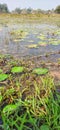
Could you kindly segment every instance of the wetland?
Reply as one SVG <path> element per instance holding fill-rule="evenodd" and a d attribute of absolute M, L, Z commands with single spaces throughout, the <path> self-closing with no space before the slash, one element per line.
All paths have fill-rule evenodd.
<path fill-rule="evenodd" d="M 60 128 L 60 112 L 59 114 L 60 109 L 59 105 L 60 105 L 60 76 L 60 15 L 58 14 L 50 14 L 52 15 L 44 14 L 37 15 L 31 14 L 22 15 L 14 14 L 0 14 L 0 126 L 1 130 L 12 130 L 42 130 L 46 128 L 46 130 L 59 130 Z M 50 110 L 51 107 L 51 112 Z M 13 122 L 12 124 L 10 123 Z"/>

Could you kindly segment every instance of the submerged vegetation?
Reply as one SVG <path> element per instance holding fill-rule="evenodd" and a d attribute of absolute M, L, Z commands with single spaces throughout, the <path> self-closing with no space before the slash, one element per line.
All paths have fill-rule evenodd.
<path fill-rule="evenodd" d="M 28 32 L 25 31 L 25 32 L 22 30 L 16 30 L 18 31 L 14 30 L 10 32 L 11 35 L 14 42 L 16 42 L 20 41 L 20 40 L 25 38 L 28 33 Z"/>

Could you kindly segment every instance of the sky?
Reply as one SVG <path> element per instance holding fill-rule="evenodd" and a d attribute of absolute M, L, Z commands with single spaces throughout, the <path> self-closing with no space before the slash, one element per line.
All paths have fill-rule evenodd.
<path fill-rule="evenodd" d="M 39 9 L 46 10 L 53 9 L 54 8 L 55 10 L 56 6 L 60 5 L 60 0 L 0 0 L 0 2 L 1 4 L 6 3 L 7 4 L 10 11 L 14 10 L 16 7 L 21 8 L 21 9 L 24 8 L 29 8 L 30 7 L 34 9 Z"/>

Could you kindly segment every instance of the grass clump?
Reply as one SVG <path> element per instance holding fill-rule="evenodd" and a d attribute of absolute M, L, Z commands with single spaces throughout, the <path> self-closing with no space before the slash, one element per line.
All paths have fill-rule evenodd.
<path fill-rule="evenodd" d="M 2 104 L 1 107 L 1 115 L 3 122 L 2 126 L 0 127 L 4 130 L 6 129 L 8 130 L 12 130 L 10 129 L 15 130 L 13 129 L 20 130 L 18 129 L 23 130 L 34 130 L 34 129 L 38 130 L 42 130 L 44 129 L 49 130 L 53 129 L 51 130 L 59 130 L 60 128 L 60 105 L 59 107 L 60 101 L 60 95 L 56 92 L 53 80 L 50 76 L 46 76 L 44 77 L 40 77 L 41 82 L 40 83 L 39 85 L 36 80 L 32 81 L 34 82 L 34 86 L 32 86 L 30 87 L 34 87 L 34 93 L 30 95 L 29 92 L 29 89 L 27 88 L 23 88 L 23 91 L 15 90 L 13 90 L 18 88 L 16 87 L 10 88 L 10 92 L 9 94 L 9 89 L 2 95 L 5 95 L 5 102 L 10 96 L 10 98 L 12 101 L 13 102 L 8 102 L 3 108 L 2 110 Z M 20 88 L 20 84 L 18 83 L 15 84 L 18 86 L 19 90 Z M 26 93 L 26 97 L 24 99 L 23 97 Z M 19 91 L 19 95 L 20 95 L 22 95 L 17 97 L 16 94 L 17 96 Z M 15 96 L 15 98 L 14 99 L 14 94 Z M 1 92 L 2 94 L 2 91 Z M 29 97 L 28 95 L 29 94 Z M 3 99 L 2 100 L 3 102 Z"/>
<path fill-rule="evenodd" d="M 23 100 L 18 100 L 18 102 L 14 105 L 5 106 L 7 107 L 5 108 L 4 107 L 2 114 L 3 126 L 4 130 L 7 128 L 7 130 L 13 129 L 12 130 L 16 129 L 19 130 L 19 129 L 22 130 L 35 130 L 33 129 L 40 130 L 45 130 L 43 129 L 50 130 L 59 130 L 60 128 L 60 114 L 59 99 L 55 100 L 53 96 L 53 95 L 50 95 L 48 99 L 48 103 L 45 103 L 44 100 L 40 101 L 38 99 L 36 103 L 36 98 L 35 98 L 31 100 L 21 101 Z M 7 112 L 5 111 L 6 108 L 9 108 L 9 109 L 7 109 Z M 14 110 L 15 106 L 17 106 L 16 109 L 15 108 Z M 60 95 L 55 95 L 58 96 L 60 97 Z M 10 106 L 11 108 L 11 112 L 10 110 Z M 50 93 L 52 94 L 52 92 Z"/>

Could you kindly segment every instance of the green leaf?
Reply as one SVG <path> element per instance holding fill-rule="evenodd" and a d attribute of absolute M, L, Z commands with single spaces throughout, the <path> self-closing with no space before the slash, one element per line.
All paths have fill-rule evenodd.
<path fill-rule="evenodd" d="M 49 130 L 49 126 L 47 125 L 42 125 L 40 128 L 40 130 Z"/>
<path fill-rule="evenodd" d="M 0 103 L 2 100 L 2 96 L 0 94 Z"/>
<path fill-rule="evenodd" d="M 11 70 L 12 73 L 20 73 L 24 71 L 24 68 L 21 66 L 17 67 L 13 67 Z"/>
<path fill-rule="evenodd" d="M 9 105 L 8 105 L 3 109 L 3 113 L 12 112 L 15 110 L 16 110 L 17 106 L 18 105 L 11 104 Z"/>
<path fill-rule="evenodd" d="M 0 73 L 4 72 L 2 70 L 2 69 L 0 69 Z"/>
<path fill-rule="evenodd" d="M 48 73 L 48 69 L 46 68 L 35 68 L 33 71 L 33 73 L 35 73 L 39 75 L 43 75 L 47 73 Z"/>
<path fill-rule="evenodd" d="M 0 81 L 3 81 L 7 79 L 8 77 L 8 75 L 6 74 L 0 74 Z"/>
<path fill-rule="evenodd" d="M 14 92 L 15 91 L 14 88 L 12 88 L 7 90 L 6 91 L 6 96 L 12 95 Z"/>

